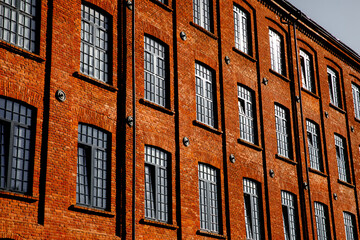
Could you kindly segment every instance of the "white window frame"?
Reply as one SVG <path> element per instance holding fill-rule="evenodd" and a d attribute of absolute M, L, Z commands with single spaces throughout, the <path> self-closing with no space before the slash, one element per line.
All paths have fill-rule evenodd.
<path fill-rule="evenodd" d="M 312 68 L 313 70 L 312 63 L 313 64 L 311 55 L 304 51 L 305 50 L 300 49 L 300 61 L 302 84 L 303 88 L 313 93 L 316 93 L 315 88 L 313 73 Z"/>
<path fill-rule="evenodd" d="M 355 216 L 354 214 L 347 212 L 343 212 L 344 222 L 345 230 L 346 240 L 354 240 L 358 239 L 357 237 L 357 233 Z"/>
<path fill-rule="evenodd" d="M 5 3 L 5 1 L 0 1 L 0 39 L 9 43 L 17 46 L 31 52 L 36 52 L 37 28 L 36 17 L 39 6 L 40 1 L 35 0 L 25 1 L 21 2 L 20 0 L 11 0 L 10 3 Z"/>
<path fill-rule="evenodd" d="M 270 53 L 271 57 L 271 69 L 276 72 L 283 75 L 285 74 L 284 58 L 283 45 L 283 40 L 281 35 L 275 31 L 269 28 Z"/>
<path fill-rule="evenodd" d="M 89 5 L 83 4 L 81 6 L 81 36 L 80 59 L 80 72 L 91 77 L 106 83 L 109 83 L 109 79 L 110 65 L 109 61 L 110 37 L 109 30 L 110 32 L 110 26 L 109 17 L 105 14 Z"/>
<path fill-rule="evenodd" d="M 329 226 L 328 218 L 327 209 L 326 205 L 319 202 L 314 202 L 315 219 L 316 223 L 317 237 L 318 240 L 326 240 L 330 239 Z"/>
<path fill-rule="evenodd" d="M 261 217 L 262 217 L 261 199 L 260 196 L 260 185 L 255 181 L 251 179 L 243 178 L 244 206 L 245 221 L 246 235 L 246 239 L 260 240 L 262 239 L 263 229 Z"/>
<path fill-rule="evenodd" d="M 350 176 L 348 160 L 346 146 L 346 139 L 341 136 L 336 134 L 334 135 L 335 143 L 336 154 L 338 169 L 339 179 L 342 181 L 346 182 L 350 182 Z"/>
<path fill-rule="evenodd" d="M 254 144 L 256 143 L 256 131 L 255 133 L 256 126 L 254 115 L 255 115 L 254 106 L 254 92 L 246 87 L 242 86 L 243 85 L 238 85 L 238 106 L 239 112 L 240 134 L 240 139 L 241 139 Z"/>
<path fill-rule="evenodd" d="M 357 85 L 353 83 L 352 84 L 352 90 L 353 98 L 354 108 L 355 118 L 360 120 L 360 87 Z"/>
<path fill-rule="evenodd" d="M 309 155 L 310 165 L 311 168 L 316 170 L 322 172 L 324 171 L 322 162 L 321 153 L 320 143 L 319 126 L 315 123 L 313 121 L 307 120 L 306 121 L 307 138 Z"/>
<path fill-rule="evenodd" d="M 328 67 L 327 70 L 329 87 L 330 97 L 330 102 L 335 106 L 341 108 L 342 105 L 341 100 L 340 86 L 339 77 L 339 73 L 334 70 Z"/>
<path fill-rule="evenodd" d="M 212 8 L 211 3 L 212 5 L 212 0 L 193 0 L 193 17 L 194 23 L 202 27 L 206 30 L 211 32 L 212 30 L 212 21 L 211 17 L 212 15 L 210 11 L 212 10 Z"/>
<path fill-rule="evenodd" d="M 145 146 L 145 211 L 145 218 L 153 220 L 168 223 L 170 218 L 169 209 L 170 194 L 169 189 L 169 172 L 170 160 L 169 154 L 165 151 L 159 148 L 151 146 Z"/>
<path fill-rule="evenodd" d="M 291 159 L 292 157 L 292 147 L 290 129 L 290 122 L 288 109 L 278 104 L 275 104 L 275 124 L 276 130 L 277 144 L 278 154 L 281 156 Z"/>
<path fill-rule="evenodd" d="M 212 70 L 199 63 L 195 63 L 195 69 L 196 101 L 196 107 L 197 121 L 205 124 L 211 127 L 215 127 L 215 111 L 214 100 L 215 96 L 213 74 Z"/>
<path fill-rule="evenodd" d="M 293 194 L 286 191 L 281 191 L 282 207 L 283 221 L 284 229 L 284 233 L 285 239 L 290 240 L 295 240 L 299 239 L 298 218 L 298 213 L 296 200 L 296 196 Z"/>
<path fill-rule="evenodd" d="M 203 230 L 215 233 L 220 233 L 220 222 L 219 220 L 220 210 L 219 191 L 218 170 L 215 168 L 206 164 L 199 163 L 198 167 L 199 181 L 199 197 L 200 219 L 200 228 Z"/>
<path fill-rule="evenodd" d="M 155 40 L 148 36 L 144 36 L 144 98 L 147 100 L 159 105 L 163 107 L 167 107 L 167 80 L 166 82 L 167 74 L 167 68 L 166 55 L 167 53 L 165 45 L 160 42 Z"/>
<path fill-rule="evenodd" d="M 249 27 L 250 17 L 249 13 L 239 7 L 235 5 L 233 6 L 234 22 L 234 28 L 235 44 L 235 48 L 247 54 L 250 54 L 250 36 Z"/>

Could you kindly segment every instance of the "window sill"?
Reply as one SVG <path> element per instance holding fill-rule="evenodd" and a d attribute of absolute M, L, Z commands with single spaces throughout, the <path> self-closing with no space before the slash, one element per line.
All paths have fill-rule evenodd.
<path fill-rule="evenodd" d="M 164 4 L 157 0 L 149 0 L 152 2 L 163 8 L 165 10 L 169 12 L 173 12 L 173 9 L 168 6 L 169 5 Z"/>
<path fill-rule="evenodd" d="M 255 149 L 257 151 L 262 151 L 263 149 L 263 148 L 257 145 L 246 141 L 242 139 L 238 138 L 237 141 L 238 143 L 249 147 Z"/>
<path fill-rule="evenodd" d="M 351 188 L 355 188 L 355 186 L 353 184 L 343 181 L 339 179 L 338 178 L 338 183 L 339 183 L 346 186 Z"/>
<path fill-rule="evenodd" d="M 314 93 L 302 87 L 301 90 L 306 93 L 312 96 L 317 99 L 320 99 L 320 97 Z"/>
<path fill-rule="evenodd" d="M 250 55 L 246 53 L 245 53 L 238 49 L 234 47 L 233 48 L 232 47 L 233 51 L 243 56 L 249 60 L 253 62 L 257 62 L 257 60 Z"/>
<path fill-rule="evenodd" d="M 45 61 L 45 59 L 36 54 L 33 53 L 21 48 L 11 44 L 5 41 L 1 40 L 0 41 L 0 48 L 3 48 L 11 52 L 15 53 L 24 57 L 27 58 L 34 60 L 40 63 L 41 63 Z"/>
<path fill-rule="evenodd" d="M 174 112 L 170 109 L 166 108 L 150 101 L 144 99 L 140 99 L 139 102 L 144 105 L 160 111 L 169 115 L 174 115 Z"/>
<path fill-rule="evenodd" d="M 207 236 L 207 237 L 211 237 L 219 239 L 226 239 L 228 238 L 224 235 L 223 235 L 216 233 L 209 232 L 205 230 L 199 230 L 195 233 L 198 235 Z"/>
<path fill-rule="evenodd" d="M 357 119 L 356 117 L 354 118 L 356 122 L 360 123 L 360 119 Z"/>
<path fill-rule="evenodd" d="M 291 159 L 280 155 L 279 154 L 275 154 L 275 157 L 278 159 L 291 164 L 293 165 L 297 165 L 298 163 Z"/>
<path fill-rule="evenodd" d="M 88 82 L 95 85 L 105 89 L 109 90 L 113 92 L 116 92 L 118 90 L 117 88 L 110 85 L 97 79 L 91 77 L 86 75 L 79 72 L 76 72 L 72 75 L 75 77 Z"/>
<path fill-rule="evenodd" d="M 218 37 L 214 34 L 211 32 L 207 30 L 201 26 L 193 22 L 190 22 L 190 26 L 191 25 L 202 32 L 206 34 L 212 38 L 216 40 L 218 40 Z"/>
<path fill-rule="evenodd" d="M 347 113 L 342 109 L 338 107 L 331 103 L 330 102 L 329 106 L 334 109 L 338 111 L 343 114 Z"/>
<path fill-rule="evenodd" d="M 11 192 L 4 190 L 0 190 L 0 197 L 5 198 L 17 200 L 31 203 L 36 202 L 40 199 L 37 197 L 21 194 L 22 193 Z"/>
<path fill-rule="evenodd" d="M 141 224 L 145 224 L 154 226 L 164 228 L 175 230 L 179 228 L 177 225 L 170 224 L 166 223 L 153 220 L 145 219 L 141 219 L 140 222 Z"/>
<path fill-rule="evenodd" d="M 285 76 L 271 69 L 269 69 L 269 72 L 273 74 L 278 77 L 287 82 L 290 82 L 290 79 L 289 79 Z"/>
<path fill-rule="evenodd" d="M 320 175 L 324 177 L 328 177 L 328 175 L 323 172 L 320 171 L 315 169 L 309 168 L 309 172 L 310 172 Z"/>
<path fill-rule="evenodd" d="M 85 213 L 89 214 L 102 216 L 111 218 L 115 216 L 116 215 L 112 212 L 111 212 L 104 210 L 97 209 L 89 207 L 76 205 L 71 205 L 68 209 L 73 211 Z"/>
<path fill-rule="evenodd" d="M 217 129 L 207 125 L 196 120 L 194 120 L 193 123 L 193 125 L 197 126 L 209 131 L 214 133 L 218 135 L 221 135 L 223 132 Z"/>

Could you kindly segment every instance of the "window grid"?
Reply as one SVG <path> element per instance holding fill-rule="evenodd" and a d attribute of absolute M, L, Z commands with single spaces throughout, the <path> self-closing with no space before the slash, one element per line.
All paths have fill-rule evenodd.
<path fill-rule="evenodd" d="M 357 235 L 355 217 L 353 214 L 347 212 L 343 212 L 344 219 L 345 231 L 346 236 L 346 240 L 353 240 L 357 239 Z"/>
<path fill-rule="evenodd" d="M 320 145 L 319 133 L 319 129 L 318 125 L 308 120 L 306 120 L 307 133 L 308 147 L 310 163 L 310 167 L 316 170 L 323 172 L 323 167 L 321 158 Z"/>
<path fill-rule="evenodd" d="M 240 138 L 246 141 L 253 143 L 255 143 L 255 133 L 254 118 L 253 107 L 254 109 L 253 102 L 254 102 L 253 97 L 253 92 L 239 85 L 238 86 L 238 105 L 239 111 L 240 133 Z"/>
<path fill-rule="evenodd" d="M 345 147 L 346 147 L 345 143 L 345 139 L 340 136 L 336 135 L 334 135 L 335 140 L 336 154 L 337 161 L 338 165 L 339 179 L 346 182 L 350 182 L 349 169 L 347 161 L 347 156 Z"/>
<path fill-rule="evenodd" d="M 15 192 L 28 193 L 30 189 L 30 163 L 31 133 L 33 112 L 30 108 L 26 106 L 8 99 L 0 98 L 0 167 L 1 165 L 0 174 L 0 188 Z"/>
<path fill-rule="evenodd" d="M 145 99 L 155 103 L 164 107 L 166 107 L 166 80 L 165 82 L 166 75 L 165 56 L 165 46 L 154 40 L 146 36 L 144 38 L 144 74 L 145 84 L 144 88 L 145 94 Z"/>
<path fill-rule="evenodd" d="M 108 76 L 108 55 L 109 55 L 108 51 L 109 47 L 108 46 L 109 42 L 108 31 L 109 26 L 108 19 L 105 15 L 85 5 L 81 5 L 81 43 L 80 68 L 80 72 L 100 80 L 106 83 L 109 83 Z"/>
<path fill-rule="evenodd" d="M 247 54 L 249 54 L 249 39 L 248 32 L 249 34 L 248 24 L 250 19 L 249 18 L 249 14 L 242 10 L 238 7 L 234 5 L 233 7 L 234 19 L 234 23 L 235 43 L 235 47 L 243 52 Z"/>
<path fill-rule="evenodd" d="M 356 119 L 360 119 L 360 88 L 356 85 L 352 83 L 352 89 L 353 99 L 354 107 L 355 117 Z"/>
<path fill-rule="evenodd" d="M 302 50 L 300 50 L 300 57 L 301 69 L 302 85 L 305 89 L 311 92 L 315 93 L 315 86 L 313 77 L 312 72 L 312 59 L 310 55 Z"/>
<path fill-rule="evenodd" d="M 270 29 L 269 30 L 270 47 L 271 63 L 271 69 L 280 74 L 284 74 L 283 61 L 282 43 L 282 39 L 280 35 L 274 31 Z"/>
<path fill-rule="evenodd" d="M 200 64 L 196 63 L 195 65 L 196 87 L 196 106 L 197 120 L 203 123 L 212 127 L 216 126 L 215 125 L 214 114 L 214 105 L 213 100 L 214 96 L 213 89 L 213 79 L 211 70 L 205 67 Z"/>
<path fill-rule="evenodd" d="M 248 239 L 259 240 L 262 238 L 261 234 L 261 230 L 262 226 L 261 225 L 260 214 L 261 214 L 259 194 L 258 185 L 255 181 L 248 179 L 243 179 L 244 195 L 244 204 L 245 218 L 246 234 L 246 238 Z"/>
<path fill-rule="evenodd" d="M 291 147 L 289 129 L 289 125 L 288 118 L 287 109 L 284 108 L 276 104 L 275 105 L 275 110 L 276 130 L 277 142 L 278 154 L 284 157 L 291 158 Z"/>
<path fill-rule="evenodd" d="M 168 174 L 168 154 L 165 152 L 157 148 L 149 146 L 145 146 L 145 217 L 154 220 L 164 222 L 169 222 L 169 211 Z"/>
<path fill-rule="evenodd" d="M 209 31 L 213 30 L 211 28 L 210 9 L 210 0 L 193 0 L 193 16 L 194 22 L 208 31 Z"/>
<path fill-rule="evenodd" d="M 105 209 L 107 208 L 107 203 L 108 167 L 108 155 L 107 151 L 108 143 L 108 134 L 101 130 L 84 124 L 79 124 L 78 129 L 78 152 L 77 175 L 76 198 L 77 204 L 98 208 Z"/>
<path fill-rule="evenodd" d="M 339 81 L 338 73 L 328 67 L 327 70 L 329 87 L 330 95 L 330 102 L 337 107 L 341 108 L 342 107 L 341 102 L 340 88 Z"/>
<path fill-rule="evenodd" d="M 328 222 L 326 210 L 326 206 L 324 204 L 317 202 L 314 203 L 315 214 L 316 226 L 317 230 L 317 234 L 318 240 L 325 240 L 329 239 L 328 226 Z"/>
<path fill-rule="evenodd" d="M 199 191 L 200 213 L 200 225 L 201 229 L 212 232 L 218 233 L 220 232 L 219 219 L 219 210 L 218 191 L 217 170 L 214 168 L 204 164 L 199 163 Z"/>
<path fill-rule="evenodd" d="M 164 4 L 167 4 L 167 1 L 165 0 L 157 0 L 160 2 Z"/>
<path fill-rule="evenodd" d="M 2 0 L 0 3 L 0 39 L 32 52 L 35 52 L 36 30 L 36 0 Z"/>
<path fill-rule="evenodd" d="M 284 232 L 285 240 L 297 240 L 298 238 L 297 218 L 297 214 L 296 199 L 295 195 L 285 191 L 281 191 L 282 204 L 283 216 Z"/>

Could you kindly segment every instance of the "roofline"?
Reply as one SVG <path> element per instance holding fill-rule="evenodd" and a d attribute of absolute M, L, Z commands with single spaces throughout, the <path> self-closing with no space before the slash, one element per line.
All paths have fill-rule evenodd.
<path fill-rule="evenodd" d="M 300 10 L 286 0 L 269 0 L 269 2 L 272 2 L 281 7 L 294 19 L 299 23 L 308 28 L 314 31 L 323 38 L 327 40 L 334 45 L 340 50 L 341 50 L 349 57 L 360 67 L 360 55 L 345 44 L 335 37 L 329 32 L 322 27 L 314 21 L 308 17 Z"/>

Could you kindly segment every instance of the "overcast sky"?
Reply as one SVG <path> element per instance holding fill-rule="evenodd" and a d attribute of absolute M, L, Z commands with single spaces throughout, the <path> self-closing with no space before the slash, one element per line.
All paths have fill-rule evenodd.
<path fill-rule="evenodd" d="M 307 17 L 313 20 L 329 32 L 335 37 L 344 43 L 360 55 L 360 13 L 359 15 L 360 7 L 360 0 L 286 0 L 307 15 Z"/>

